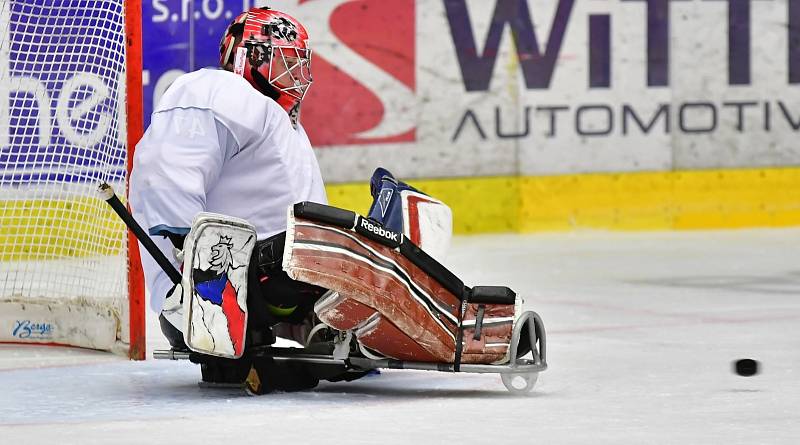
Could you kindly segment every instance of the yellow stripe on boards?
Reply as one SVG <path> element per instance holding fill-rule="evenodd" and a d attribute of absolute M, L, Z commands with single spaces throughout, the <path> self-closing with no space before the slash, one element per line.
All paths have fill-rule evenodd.
<path fill-rule="evenodd" d="M 455 234 L 555 231 L 578 229 L 639 230 L 694 229 L 721 229 L 755 227 L 780 227 L 800 225 L 800 168 L 728 170 L 565 175 L 534 177 L 474 177 L 407 181 L 413 186 L 447 203 L 453 211 Z M 0 261 L 34 260 L 117 254 L 123 241 L 113 241 L 124 225 L 105 204 L 95 198 L 67 200 L 0 200 Z M 329 184 L 327 189 L 330 205 L 366 214 L 372 201 L 367 183 Z"/>
<path fill-rule="evenodd" d="M 678 229 L 766 227 L 780 227 L 800 225 L 800 169 L 787 169 L 734 170 L 725 170 L 695 174 L 683 173 L 675 177 L 675 187 L 676 203 L 674 227 Z"/>
<path fill-rule="evenodd" d="M 454 232 L 463 234 L 518 231 L 518 219 L 516 213 L 519 201 L 519 179 L 512 177 L 478 177 L 474 178 L 440 179 L 428 180 L 409 180 L 409 184 L 448 204 L 453 212 Z M 326 187 L 330 205 L 355 211 L 366 216 L 372 201 L 368 183 L 357 184 L 333 184 Z"/>
<path fill-rule="evenodd" d="M 792 168 L 564 175 L 533 177 L 480 177 L 409 181 L 413 186 L 446 202 L 454 212 L 454 232 L 460 234 L 496 232 L 527 232 L 582 229 L 638 230 L 693 229 L 722 229 L 752 227 L 778 227 L 800 225 L 800 169 Z M 328 185 L 329 197 L 333 205 L 365 212 L 370 202 L 368 184 Z"/>

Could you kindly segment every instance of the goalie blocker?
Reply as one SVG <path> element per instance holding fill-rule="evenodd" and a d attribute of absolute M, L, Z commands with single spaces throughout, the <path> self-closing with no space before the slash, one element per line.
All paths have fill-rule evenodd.
<path fill-rule="evenodd" d="M 365 355 L 417 362 L 454 363 L 456 372 L 461 363 L 480 364 L 501 364 L 510 361 L 512 335 L 522 303 L 508 287 L 484 286 L 468 287 L 458 278 L 404 235 L 350 211 L 304 201 L 289 208 L 283 267 L 290 278 L 332 290 L 315 304 L 314 309 L 320 320 L 336 329 L 353 332 Z M 516 356 L 521 357 L 531 350 L 530 341 L 524 342 L 517 347 Z M 534 329 L 531 325 L 521 329 Z"/>

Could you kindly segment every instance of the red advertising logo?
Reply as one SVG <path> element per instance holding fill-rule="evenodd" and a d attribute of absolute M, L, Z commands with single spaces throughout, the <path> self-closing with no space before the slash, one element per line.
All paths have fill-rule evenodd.
<path fill-rule="evenodd" d="M 312 66 L 314 82 L 304 102 L 301 119 L 313 144 L 318 147 L 334 145 L 365 144 L 414 141 L 416 135 L 415 104 L 415 0 L 304 0 L 292 12 L 307 28 L 311 36 L 311 46 L 315 51 Z"/>

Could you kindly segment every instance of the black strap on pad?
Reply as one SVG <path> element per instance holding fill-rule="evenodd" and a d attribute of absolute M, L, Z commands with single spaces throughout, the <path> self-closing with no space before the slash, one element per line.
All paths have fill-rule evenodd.
<path fill-rule="evenodd" d="M 485 313 L 485 305 L 481 304 L 478 308 L 476 319 L 476 323 L 475 325 L 473 339 L 477 341 L 481 339 L 481 332 L 483 320 Z"/>

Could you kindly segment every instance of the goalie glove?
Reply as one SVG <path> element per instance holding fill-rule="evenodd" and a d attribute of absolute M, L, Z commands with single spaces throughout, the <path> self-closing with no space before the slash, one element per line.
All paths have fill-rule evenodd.
<path fill-rule="evenodd" d="M 452 235 L 452 213 L 449 207 L 441 201 L 397 179 L 387 169 L 379 168 L 374 172 L 370 182 L 370 191 L 373 198 L 373 202 L 368 213 L 368 218 L 377 222 L 385 228 L 404 235 L 408 239 L 438 261 L 443 261 L 446 257 Z"/>

